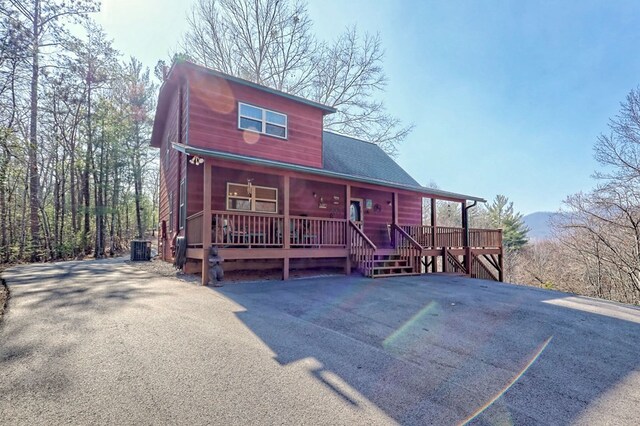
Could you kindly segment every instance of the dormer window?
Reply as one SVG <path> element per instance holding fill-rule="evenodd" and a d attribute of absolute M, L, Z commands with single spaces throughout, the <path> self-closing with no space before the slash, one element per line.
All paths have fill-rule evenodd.
<path fill-rule="evenodd" d="M 287 116 L 284 114 L 247 104 L 243 103 L 239 103 L 239 107 L 238 126 L 240 129 L 252 131 L 284 139 L 287 139 Z"/>

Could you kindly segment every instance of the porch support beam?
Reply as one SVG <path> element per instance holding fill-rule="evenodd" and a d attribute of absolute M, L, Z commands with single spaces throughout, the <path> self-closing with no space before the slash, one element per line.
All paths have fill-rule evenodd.
<path fill-rule="evenodd" d="M 284 200 L 283 213 L 283 233 L 282 237 L 283 241 L 283 248 L 286 250 L 290 249 L 291 224 L 290 221 L 290 176 L 287 174 L 283 176 L 283 196 Z M 289 277 L 289 257 L 285 257 L 283 261 L 283 280 L 287 280 Z"/>
<path fill-rule="evenodd" d="M 392 224 L 394 225 L 398 224 L 398 219 L 399 205 L 398 201 L 399 195 L 398 197 L 398 192 L 394 191 L 392 194 Z M 395 232 L 392 227 L 391 234 L 391 243 L 393 247 L 396 247 L 395 234 Z"/>
<path fill-rule="evenodd" d="M 432 229 L 431 236 L 431 248 L 434 249 L 436 248 L 436 237 L 437 215 L 437 201 L 435 198 L 431 198 L 431 225 Z M 432 263 L 432 272 L 437 272 L 437 257 L 434 257 Z M 443 266 L 445 260 L 443 256 Z"/>
<path fill-rule="evenodd" d="M 351 231 L 349 222 L 350 218 L 351 192 L 351 185 L 347 184 L 345 187 L 345 217 L 346 221 L 345 232 L 345 240 L 347 247 L 347 255 L 345 263 L 345 274 L 350 276 L 351 272 L 351 257 L 350 259 L 351 251 Z"/>
<path fill-rule="evenodd" d="M 463 234 L 463 247 L 465 248 L 464 261 L 464 265 L 467 270 L 467 274 L 471 275 L 471 263 L 472 261 L 471 252 L 469 248 L 469 234 L 468 211 L 466 201 L 461 203 L 462 220 Z"/>
<path fill-rule="evenodd" d="M 211 204 L 211 187 L 212 165 L 209 159 L 205 159 L 203 166 L 204 167 L 203 180 L 203 210 L 202 235 L 203 249 L 201 283 L 203 286 L 208 284 L 209 278 L 208 251 L 211 245 L 211 225 L 212 221 Z"/>

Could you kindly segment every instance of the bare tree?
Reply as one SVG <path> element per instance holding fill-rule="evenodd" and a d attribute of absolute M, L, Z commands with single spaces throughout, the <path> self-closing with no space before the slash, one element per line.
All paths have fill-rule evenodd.
<path fill-rule="evenodd" d="M 382 101 L 376 98 L 383 92 L 386 82 L 383 67 L 384 53 L 379 35 L 359 35 L 355 27 L 346 30 L 331 43 L 318 41 L 312 31 L 312 23 L 308 15 L 305 2 L 281 0 L 198 0 L 188 17 L 189 29 L 185 35 L 181 47 L 190 58 L 208 67 L 290 93 L 302 96 L 336 108 L 339 112 L 326 118 L 325 127 L 338 132 L 345 133 L 377 143 L 387 152 L 393 155 L 397 153 L 397 146 L 412 130 L 413 126 L 404 126 L 398 118 L 388 114 Z"/>
<path fill-rule="evenodd" d="M 595 288 L 598 295 L 609 293 L 611 298 L 627 302 L 640 303 L 640 90 L 636 89 L 631 91 L 621 106 L 619 114 L 609 121 L 610 134 L 600 136 L 594 148 L 595 157 L 604 168 L 593 176 L 599 181 L 595 189 L 587 193 L 581 193 L 570 196 L 565 202 L 569 213 L 559 225 L 563 232 L 562 241 L 580 254 L 584 268 L 592 271 L 595 266 L 598 274 L 585 274 L 585 282 Z"/>

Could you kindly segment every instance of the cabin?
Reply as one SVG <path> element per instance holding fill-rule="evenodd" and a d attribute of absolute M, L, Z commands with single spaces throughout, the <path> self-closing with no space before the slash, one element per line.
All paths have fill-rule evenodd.
<path fill-rule="evenodd" d="M 201 273 L 203 286 L 208 282 L 208 254 L 210 246 L 218 247 L 225 271 L 273 269 L 282 270 L 282 279 L 287 279 L 291 270 L 310 268 L 337 268 L 347 274 L 356 272 L 372 278 L 429 273 L 451 273 L 502 281 L 502 230 L 468 228 L 468 211 L 483 198 L 423 187 L 406 172 L 376 144 L 323 130 L 323 116 L 336 112 L 333 108 L 194 64 L 183 61 L 173 64 L 161 86 L 150 145 L 160 149 L 159 256 L 168 263 L 175 260 L 177 246 L 182 245 L 185 273 Z M 438 227 L 436 200 L 444 200 L 461 204 L 461 227 Z"/>

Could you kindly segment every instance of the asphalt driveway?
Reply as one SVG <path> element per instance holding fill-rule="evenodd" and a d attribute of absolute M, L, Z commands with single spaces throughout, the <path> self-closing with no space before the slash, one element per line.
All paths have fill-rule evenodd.
<path fill-rule="evenodd" d="M 157 277 L 118 260 L 22 266 L 4 272 L 12 297 L 0 331 L 0 419 L 7 424 L 67 423 L 86 424 L 459 424 L 468 421 L 475 424 L 635 424 L 640 416 L 640 309 L 554 292 L 483 281 L 444 277 L 414 277 L 379 280 L 339 277 L 227 285 L 219 289 L 204 288 L 177 279 Z"/>

